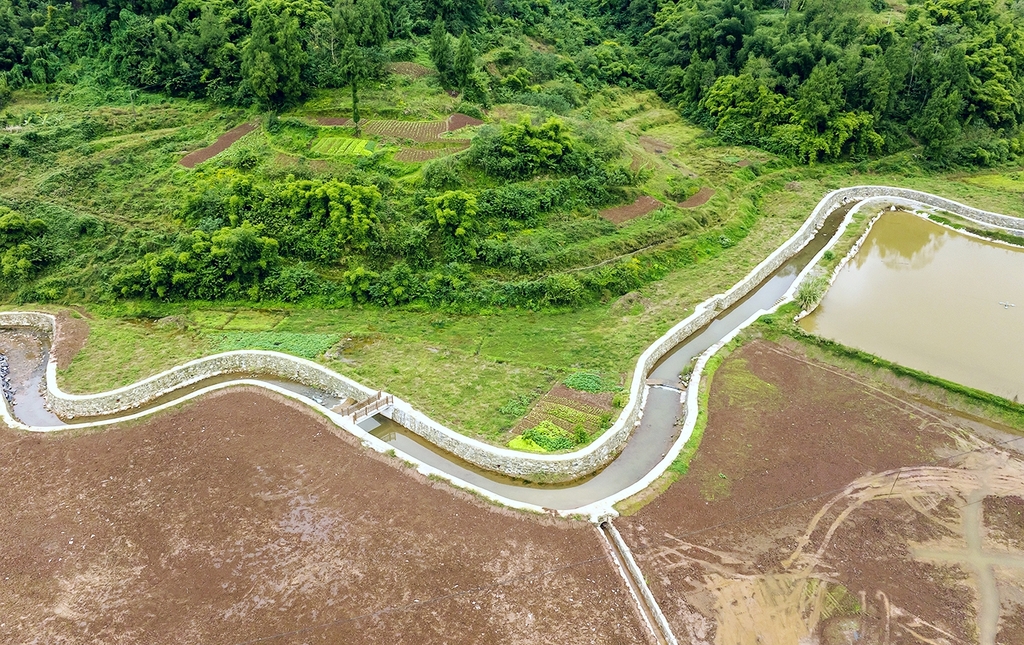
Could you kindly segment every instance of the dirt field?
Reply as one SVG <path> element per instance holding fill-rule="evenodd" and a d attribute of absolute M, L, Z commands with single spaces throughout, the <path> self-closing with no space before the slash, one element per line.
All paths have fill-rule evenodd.
<path fill-rule="evenodd" d="M 698 192 L 684 201 L 679 203 L 678 206 L 682 208 L 695 208 L 703 205 L 709 201 L 714 196 L 715 192 L 713 189 L 705 186 L 700 188 Z"/>
<path fill-rule="evenodd" d="M 139 424 L 76 436 L 39 436 L 0 430 L 0 574 L 0 643 L 646 643 L 622 580 L 612 567 L 596 529 L 498 510 L 419 476 L 393 460 L 352 445 L 354 440 L 336 437 L 324 420 L 263 393 L 235 389 Z"/>
<path fill-rule="evenodd" d="M 460 142 L 455 144 L 442 147 L 426 148 L 403 148 L 394 154 L 394 159 L 398 161 L 412 163 L 422 162 L 445 156 L 467 149 L 469 146 L 469 142 Z"/>
<path fill-rule="evenodd" d="M 454 132 L 465 127 L 482 125 L 483 121 L 467 115 L 459 113 L 455 113 L 448 117 L 447 122 L 447 127 L 449 132 Z"/>
<path fill-rule="evenodd" d="M 649 153 L 659 154 L 664 154 L 664 152 L 674 149 L 673 145 L 663 141 L 647 136 L 640 136 L 639 141 L 640 145 Z"/>
<path fill-rule="evenodd" d="M 409 140 L 419 143 L 437 142 L 442 135 L 447 132 L 453 132 L 468 126 L 481 125 L 483 121 L 461 114 L 457 113 L 450 115 L 447 119 L 435 121 L 405 121 L 372 119 L 361 121 L 360 125 L 363 132 L 399 139 Z M 323 126 L 348 126 L 352 124 L 351 118 L 337 117 L 321 117 L 316 119 L 317 124 Z"/>
<path fill-rule="evenodd" d="M 186 168 L 193 168 L 197 165 L 208 160 L 227 149 L 242 137 L 256 129 L 259 125 L 251 123 L 245 123 L 236 127 L 222 135 L 211 145 L 199 150 L 193 151 L 181 159 L 179 163 Z"/>
<path fill-rule="evenodd" d="M 650 196 L 644 195 L 639 197 L 631 204 L 624 205 L 606 209 L 601 211 L 600 215 L 606 219 L 616 224 L 620 224 L 648 214 L 663 206 L 662 202 Z"/>
<path fill-rule="evenodd" d="M 706 436 L 686 475 L 637 515 L 615 521 L 638 559 L 680 642 L 776 645 L 801 643 L 829 645 L 1024 643 L 1024 438 L 970 425 L 885 392 L 833 368 L 810 363 L 794 349 L 756 340 L 727 358 L 713 379 Z"/>

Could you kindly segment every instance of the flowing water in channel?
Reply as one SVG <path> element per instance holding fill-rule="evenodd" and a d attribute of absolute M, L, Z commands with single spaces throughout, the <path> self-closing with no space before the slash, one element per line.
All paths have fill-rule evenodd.
<path fill-rule="evenodd" d="M 964 235 L 909 213 L 885 213 L 873 227 L 860 251 L 843 269 L 815 312 L 800 321 L 805 330 L 930 374 L 1014 400 L 1024 400 L 1024 250 Z"/>

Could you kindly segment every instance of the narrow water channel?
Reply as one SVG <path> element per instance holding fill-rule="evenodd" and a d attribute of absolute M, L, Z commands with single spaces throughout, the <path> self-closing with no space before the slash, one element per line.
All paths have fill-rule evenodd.
<path fill-rule="evenodd" d="M 511 499 L 559 510 L 577 508 L 605 498 L 639 481 L 659 463 L 679 436 L 682 411 L 682 392 L 662 387 L 651 387 L 641 423 L 618 456 L 602 470 L 582 480 L 563 485 L 545 485 L 527 484 L 476 468 L 438 449 L 410 431 L 381 416 L 368 424 L 372 433 L 409 455 L 474 485 Z M 834 235 L 850 207 L 844 207 L 832 212 L 812 241 L 744 298 L 667 353 L 648 376 L 673 384 L 689 363 L 759 310 L 770 308 L 785 294 L 800 272 Z"/>
<path fill-rule="evenodd" d="M 683 395 L 682 390 L 656 386 L 651 388 L 641 423 L 618 456 L 602 470 L 587 477 L 567 484 L 551 485 L 532 484 L 480 469 L 442 450 L 387 418 L 378 415 L 363 422 L 362 427 L 410 456 L 466 482 L 510 499 L 558 510 L 574 509 L 608 497 L 639 481 L 659 463 L 679 436 Z M 839 208 L 830 214 L 817 234 L 804 248 L 742 299 L 667 353 L 648 376 L 673 385 L 689 363 L 759 310 L 770 308 L 785 294 L 800 272 L 834 235 L 850 207 Z M 0 336 L 9 340 L 0 344 L 0 352 L 10 356 L 11 373 L 21 374 L 13 408 L 15 416 L 26 423 L 43 427 L 61 426 L 65 423 L 45 408 L 42 397 L 48 348 L 44 338 L 34 334 L 29 350 L 20 352 L 9 343 L 27 331 L 6 332 Z M 337 401 L 312 388 L 278 379 L 247 374 L 243 375 L 222 375 L 201 381 L 152 402 L 134 412 L 155 406 L 206 386 L 242 377 L 260 379 L 302 394 L 330 409 Z M 75 422 L 98 420 L 94 417 Z"/>
<path fill-rule="evenodd" d="M 1024 250 L 968 236 L 909 213 L 885 213 L 870 231 L 861 250 L 843 269 L 815 312 L 800 322 L 805 330 L 930 374 L 1014 400 L 1024 400 Z"/>

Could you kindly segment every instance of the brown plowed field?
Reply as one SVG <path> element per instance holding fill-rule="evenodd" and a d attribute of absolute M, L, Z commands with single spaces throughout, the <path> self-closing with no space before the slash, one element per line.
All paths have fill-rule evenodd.
<path fill-rule="evenodd" d="M 73 436 L 43 436 L 0 429 L 0 643 L 525 643 L 638 643 L 646 641 L 620 576 L 612 567 L 595 527 L 501 511 L 422 477 L 393 460 L 358 447 L 350 437 L 332 434 L 333 426 L 304 408 L 261 392 L 234 389 L 133 425 Z"/>
<path fill-rule="evenodd" d="M 446 120 L 431 121 L 367 120 L 359 122 L 361 129 L 366 133 L 390 137 L 397 139 L 405 139 L 420 143 L 436 142 L 443 133 L 456 131 L 467 126 L 479 125 L 484 122 L 463 114 L 451 114 Z M 316 119 L 317 123 L 322 126 L 352 126 L 351 118 L 320 117 Z"/>
<path fill-rule="evenodd" d="M 432 148 L 428 149 L 418 148 L 404 148 L 395 153 L 394 158 L 397 161 L 412 163 L 422 162 L 445 156 L 467 149 L 469 145 L 468 141 L 463 143 L 441 148 Z"/>
<path fill-rule="evenodd" d="M 634 516 L 615 521 L 637 558 L 681 643 L 860 645 L 993 642 L 1008 645 L 1024 643 L 1024 516 L 1024 440 L 939 413 L 829 366 L 806 360 L 799 347 L 787 348 L 756 340 L 729 356 L 713 377 L 706 434 L 687 474 Z"/>
<path fill-rule="evenodd" d="M 616 224 L 620 224 L 645 215 L 658 209 L 663 206 L 662 202 L 650 196 L 644 195 L 639 197 L 631 204 L 623 205 L 602 210 L 600 216 Z"/>
<path fill-rule="evenodd" d="M 709 201 L 714 196 L 715 192 L 713 189 L 705 186 L 700 188 L 698 192 L 684 201 L 679 203 L 678 206 L 682 208 L 695 208 L 703 205 Z"/>
<path fill-rule="evenodd" d="M 227 149 L 242 137 L 256 129 L 259 125 L 251 123 L 245 123 L 236 127 L 222 135 L 211 145 L 199 150 L 193 151 L 181 159 L 179 163 L 186 168 L 194 168 L 195 166 L 208 160 Z"/>
<path fill-rule="evenodd" d="M 466 127 L 482 125 L 484 121 L 460 113 L 456 113 L 449 116 L 447 120 L 447 127 L 449 132 L 453 132 Z"/>
<path fill-rule="evenodd" d="M 322 126 L 347 126 L 352 124 L 352 119 L 345 117 L 338 118 L 332 117 L 322 117 L 317 119 L 317 123 Z"/>

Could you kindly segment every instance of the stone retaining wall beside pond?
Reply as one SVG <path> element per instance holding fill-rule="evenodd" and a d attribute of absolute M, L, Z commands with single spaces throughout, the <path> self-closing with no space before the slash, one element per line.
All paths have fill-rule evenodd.
<path fill-rule="evenodd" d="M 570 453 L 550 455 L 529 454 L 487 444 L 462 435 L 436 422 L 397 397 L 391 410 L 384 411 L 395 421 L 440 447 L 479 467 L 517 477 L 547 480 L 570 480 L 594 471 L 616 456 L 641 420 L 647 392 L 646 377 L 655 364 L 676 345 L 711 321 L 718 313 L 736 303 L 807 244 L 831 212 L 844 204 L 874 198 L 892 197 L 913 200 L 982 222 L 1014 229 L 1024 229 L 1024 220 L 973 209 L 953 201 L 911 190 L 871 186 L 835 190 L 823 198 L 798 232 L 727 292 L 713 297 L 697 306 L 693 314 L 676 325 L 647 349 L 638 360 L 631 383 L 629 400 L 613 426 L 588 446 Z M 55 413 L 66 418 L 117 414 L 136 408 L 178 389 L 217 375 L 240 373 L 252 373 L 292 380 L 337 396 L 361 400 L 374 395 L 374 391 L 311 361 L 274 352 L 244 350 L 216 355 L 187 363 L 124 388 L 94 395 L 71 395 L 60 391 L 56 381 L 56 364 L 52 360 L 47 367 L 47 402 Z M 33 327 L 52 335 L 57 321 L 48 314 L 9 312 L 0 314 L 0 327 Z"/>

